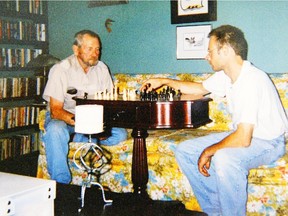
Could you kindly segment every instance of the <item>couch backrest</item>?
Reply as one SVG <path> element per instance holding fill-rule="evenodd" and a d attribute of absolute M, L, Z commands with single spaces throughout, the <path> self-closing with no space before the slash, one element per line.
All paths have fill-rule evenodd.
<path fill-rule="evenodd" d="M 117 73 L 113 75 L 114 84 L 119 88 L 119 93 L 123 92 L 123 89 L 130 90 L 135 90 L 139 89 L 143 82 L 149 78 L 153 78 L 162 77 L 175 79 L 179 80 L 200 82 L 206 79 L 213 74 L 209 73 L 204 73 L 200 74 L 192 73 L 184 73 L 174 74 L 170 73 L 160 74 L 131 74 Z M 210 112 L 209 115 L 213 122 L 207 125 L 202 127 L 203 128 L 211 130 L 225 130 L 229 129 L 231 123 L 231 119 L 229 114 L 227 111 L 227 104 L 225 98 L 219 98 L 214 95 L 209 96 L 214 100 L 209 104 L 210 108 Z M 269 74 L 275 85 L 278 91 L 283 104 L 285 109 L 288 114 L 288 90 L 287 92 L 288 86 L 287 82 L 288 80 L 288 73 L 279 74 Z"/>

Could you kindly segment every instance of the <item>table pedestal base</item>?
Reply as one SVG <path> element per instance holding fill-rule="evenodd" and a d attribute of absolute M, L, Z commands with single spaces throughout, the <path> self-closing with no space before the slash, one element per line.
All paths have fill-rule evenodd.
<path fill-rule="evenodd" d="M 146 140 L 147 136 L 148 138 L 148 134 L 147 130 L 143 129 L 138 129 L 134 128 L 131 135 L 134 139 L 133 147 L 132 166 L 132 178 L 134 193 L 139 195 L 141 194 L 145 197 L 147 194 L 147 190 L 146 192 L 148 180 L 148 168 L 147 157 Z"/>

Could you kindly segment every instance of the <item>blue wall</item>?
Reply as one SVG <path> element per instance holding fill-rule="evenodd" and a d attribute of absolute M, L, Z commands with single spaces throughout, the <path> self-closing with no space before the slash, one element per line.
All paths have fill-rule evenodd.
<path fill-rule="evenodd" d="M 234 25 L 240 28 L 244 31 L 249 44 L 249 50 L 248 59 L 256 65 L 269 73 L 278 73 L 287 72 L 288 66 L 287 56 L 288 50 L 287 41 L 288 29 L 287 25 L 288 21 L 288 1 L 264 0 L 247 1 L 241 0 L 218 0 L 217 5 L 217 21 L 211 22 L 189 23 L 176 25 L 171 23 L 170 18 L 170 0 L 150 1 L 130 0 L 129 4 L 121 5 L 87 8 L 87 1 L 49 1 L 49 29 L 50 53 L 60 58 L 64 58 L 72 53 L 71 45 L 73 41 L 74 32 L 84 29 L 90 29 L 99 33 L 102 39 L 103 48 L 102 51 L 102 60 L 109 65 L 112 73 L 120 72 L 127 73 L 162 73 L 169 72 L 176 73 L 181 72 L 202 73 L 211 71 L 209 64 L 204 60 L 176 60 L 176 26 L 207 24 L 212 24 L 212 28 L 224 24 L 229 24 Z M 104 25 L 106 18 L 109 18 L 115 21 L 112 25 L 112 32 L 108 33 Z"/>

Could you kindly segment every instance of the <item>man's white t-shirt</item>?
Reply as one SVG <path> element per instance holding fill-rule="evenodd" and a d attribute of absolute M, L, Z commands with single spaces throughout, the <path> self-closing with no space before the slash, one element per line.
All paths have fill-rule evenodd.
<path fill-rule="evenodd" d="M 248 61 L 245 60 L 240 74 L 235 83 L 232 84 L 230 79 L 223 71 L 217 72 L 203 82 L 204 88 L 216 95 L 227 98 L 228 107 L 232 117 L 233 127 L 232 129 L 236 130 L 239 123 L 249 123 L 254 125 L 253 137 L 265 139 L 274 139 L 288 131 L 288 124 L 287 117 L 276 89 L 273 83 L 267 74 L 254 66 Z"/>
<path fill-rule="evenodd" d="M 75 55 L 72 55 L 67 58 L 53 66 L 50 71 L 47 83 L 43 94 L 43 98 L 48 102 L 50 101 L 50 97 L 57 99 L 59 101 L 64 102 L 64 109 L 74 114 L 75 110 L 76 102 L 72 98 L 77 95 L 78 96 L 84 96 L 84 93 L 88 93 L 90 95 L 100 91 L 108 90 L 109 91 L 113 88 L 113 84 L 111 76 L 107 66 L 103 62 L 99 61 L 95 66 L 91 67 L 87 73 L 84 73 L 84 71 L 80 65 Z M 68 94 L 66 90 L 73 89 L 73 88 L 77 89 L 77 94 Z"/>

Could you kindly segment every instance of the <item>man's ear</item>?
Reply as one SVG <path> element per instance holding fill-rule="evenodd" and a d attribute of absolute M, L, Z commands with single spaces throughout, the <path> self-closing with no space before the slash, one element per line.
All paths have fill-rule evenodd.
<path fill-rule="evenodd" d="M 73 45 L 72 48 L 73 51 L 76 56 L 78 55 L 78 46 L 77 45 Z"/>
<path fill-rule="evenodd" d="M 221 46 L 221 50 L 224 55 L 228 55 L 227 54 L 229 50 L 226 44 L 225 44 Z"/>
<path fill-rule="evenodd" d="M 234 49 L 233 49 L 230 45 L 226 44 L 222 47 L 225 49 L 223 49 L 226 55 L 228 55 L 230 53 L 236 54 L 235 53 Z"/>

